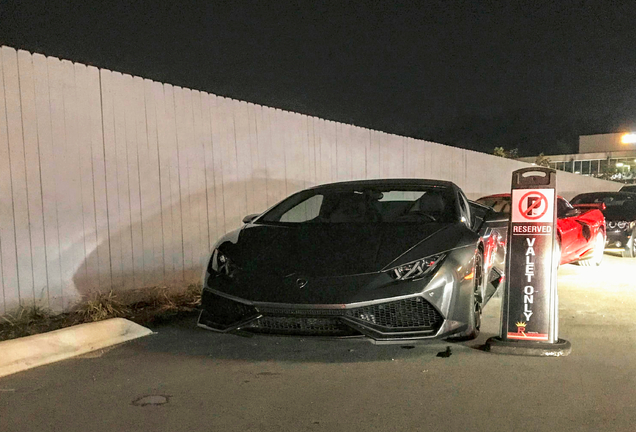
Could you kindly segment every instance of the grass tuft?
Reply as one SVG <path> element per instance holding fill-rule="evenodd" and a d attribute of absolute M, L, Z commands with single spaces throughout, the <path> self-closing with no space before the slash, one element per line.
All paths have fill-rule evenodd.
<path fill-rule="evenodd" d="M 173 287 L 152 287 L 134 291 L 118 292 L 109 291 L 104 293 L 96 292 L 90 294 L 80 301 L 70 312 L 59 314 L 53 314 L 50 310 L 37 306 L 22 306 L 13 312 L 0 317 L 0 341 L 41 333 L 83 323 L 100 321 L 111 318 L 125 318 L 142 325 L 150 326 L 169 323 L 170 321 L 191 315 L 197 310 L 200 303 L 201 286 L 196 284 L 192 284 L 183 289 L 177 289 Z"/>
<path fill-rule="evenodd" d="M 99 292 L 93 293 L 83 302 L 81 302 L 75 310 L 76 313 L 83 317 L 83 322 L 93 322 L 111 318 L 124 317 L 130 313 L 130 309 L 124 304 L 117 299 L 117 296 L 112 290 L 107 293 L 101 293 Z"/>

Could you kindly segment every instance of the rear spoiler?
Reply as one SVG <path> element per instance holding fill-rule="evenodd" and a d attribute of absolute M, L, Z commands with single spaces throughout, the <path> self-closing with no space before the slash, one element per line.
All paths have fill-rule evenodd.
<path fill-rule="evenodd" d="M 597 210 L 601 210 L 601 211 L 606 209 L 606 207 L 605 203 L 592 203 L 588 204 L 572 204 L 574 208 L 581 209 L 579 210 L 586 211 L 590 211 L 595 209 Z"/>

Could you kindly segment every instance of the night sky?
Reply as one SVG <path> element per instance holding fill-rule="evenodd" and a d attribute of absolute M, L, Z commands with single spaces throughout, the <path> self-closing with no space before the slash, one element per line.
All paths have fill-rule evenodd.
<path fill-rule="evenodd" d="M 519 149 L 520 155 L 567 153 L 577 151 L 578 135 L 622 131 L 636 126 L 636 4 L 632 1 L 411 1 L 333 1 L 293 2 L 277 0 L 252 2 L 236 1 L 131 1 L 127 2 L 13 1 L 1 0 L 0 5 L 0 43 L 6 45 L 261 104 L 379 130 L 489 152 L 496 146 Z"/>

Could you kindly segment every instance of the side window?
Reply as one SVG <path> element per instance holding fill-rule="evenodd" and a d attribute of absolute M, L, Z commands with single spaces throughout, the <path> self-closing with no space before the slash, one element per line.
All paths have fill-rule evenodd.
<path fill-rule="evenodd" d="M 323 200 L 323 195 L 315 195 L 310 198 L 296 205 L 280 216 L 280 222 L 293 223 L 299 223 L 308 221 L 318 217 Z"/>

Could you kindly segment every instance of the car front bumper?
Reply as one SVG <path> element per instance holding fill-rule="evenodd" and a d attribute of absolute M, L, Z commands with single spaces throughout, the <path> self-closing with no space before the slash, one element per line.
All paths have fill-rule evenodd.
<path fill-rule="evenodd" d="M 199 327 L 219 332 L 245 332 L 278 335 L 317 336 L 341 338 L 352 337 L 364 337 L 375 344 L 384 344 L 413 342 L 446 337 L 462 331 L 466 328 L 466 324 L 444 318 L 438 309 L 421 294 L 376 300 L 363 303 L 320 305 L 268 303 L 247 301 L 206 287 L 202 294 L 202 310 L 198 322 Z"/>
<path fill-rule="evenodd" d="M 625 248 L 627 245 L 631 237 L 631 231 L 621 230 L 608 230 L 606 234 L 606 241 L 605 248 Z"/>

